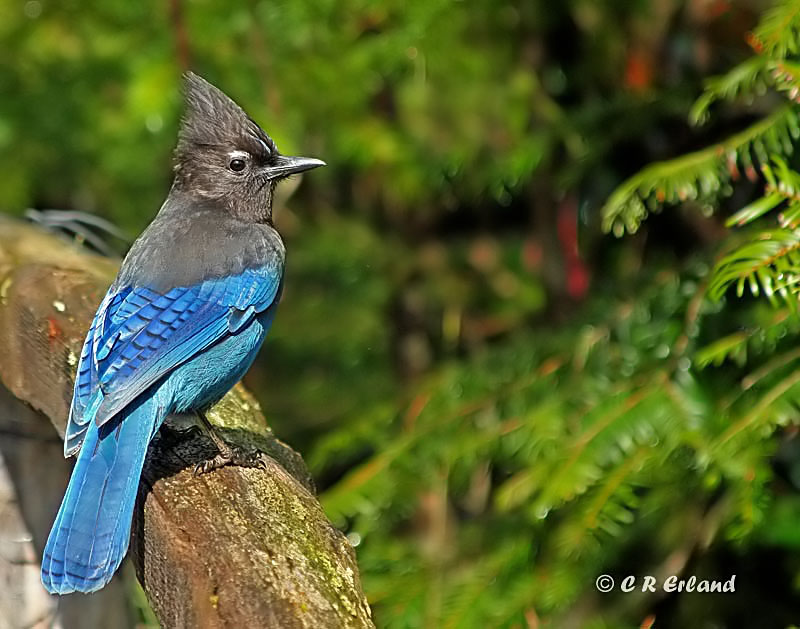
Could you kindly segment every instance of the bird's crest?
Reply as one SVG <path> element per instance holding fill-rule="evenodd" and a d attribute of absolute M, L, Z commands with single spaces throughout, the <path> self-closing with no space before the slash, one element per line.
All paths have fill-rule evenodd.
<path fill-rule="evenodd" d="M 249 143 L 265 144 L 269 151 L 276 152 L 273 141 L 233 100 L 216 87 L 201 77 L 191 72 L 185 72 L 184 77 L 185 112 L 181 121 L 177 151 L 178 159 L 199 147 L 239 145 L 243 142 Z"/>

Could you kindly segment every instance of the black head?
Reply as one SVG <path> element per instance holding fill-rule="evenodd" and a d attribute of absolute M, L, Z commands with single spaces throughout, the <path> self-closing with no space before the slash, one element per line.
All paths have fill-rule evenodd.
<path fill-rule="evenodd" d="M 175 186 L 181 190 L 216 202 L 242 220 L 265 222 L 271 220 L 273 191 L 278 181 L 290 175 L 323 165 L 323 161 L 312 158 L 281 156 L 272 139 L 235 103 L 221 91 L 194 73 L 188 72 L 184 76 L 185 114 L 181 124 L 175 158 Z"/>

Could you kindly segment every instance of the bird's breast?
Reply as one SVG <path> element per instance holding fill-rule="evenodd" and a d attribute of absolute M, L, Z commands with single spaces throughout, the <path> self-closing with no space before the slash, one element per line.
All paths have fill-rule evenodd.
<path fill-rule="evenodd" d="M 171 412 L 181 413 L 207 409 L 221 399 L 243 376 L 252 364 L 265 338 L 271 319 L 262 315 L 253 319 L 247 326 L 237 333 L 223 339 L 178 367 L 168 375 L 161 388 L 171 400 Z"/>

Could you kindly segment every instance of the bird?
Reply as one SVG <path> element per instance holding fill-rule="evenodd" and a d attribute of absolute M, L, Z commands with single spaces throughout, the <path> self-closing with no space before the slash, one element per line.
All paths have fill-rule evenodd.
<path fill-rule="evenodd" d="M 220 452 L 197 465 L 194 473 L 206 473 L 227 464 L 255 467 L 260 463 L 258 452 L 249 452 L 226 443 L 212 428 L 205 414 L 249 369 L 273 321 L 283 288 L 285 246 L 273 223 L 272 205 L 276 184 L 289 176 L 326 164 L 317 158 L 282 156 L 271 137 L 220 89 L 190 71 L 183 76 L 184 109 L 174 156 L 174 181 L 157 215 L 130 248 L 115 279 L 98 308 L 85 339 L 79 360 L 64 442 L 64 457 L 78 456 L 43 552 L 40 580 L 51 594 L 92 593 L 108 584 L 128 549 L 137 490 L 149 444 L 169 414 L 196 414 Z"/>

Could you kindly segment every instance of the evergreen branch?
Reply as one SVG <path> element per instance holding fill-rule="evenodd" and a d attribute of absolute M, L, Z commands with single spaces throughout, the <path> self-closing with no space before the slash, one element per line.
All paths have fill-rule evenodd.
<path fill-rule="evenodd" d="M 794 305 L 794 300 L 788 298 L 797 291 L 797 285 L 800 281 L 800 232 L 796 230 L 775 229 L 761 233 L 757 239 L 748 242 L 720 260 L 713 270 L 709 290 L 710 297 L 715 300 L 720 299 L 731 284 L 736 283 L 737 295 L 741 297 L 747 282 L 753 296 L 758 296 L 762 291 L 773 304 L 777 303 L 776 294 L 786 300 L 790 307 Z"/>
<path fill-rule="evenodd" d="M 618 467 L 607 475 L 605 481 L 589 505 L 588 510 L 583 519 L 584 525 L 588 530 L 594 529 L 598 524 L 598 518 L 605 505 L 612 497 L 625 480 L 637 469 L 650 453 L 652 449 L 650 446 L 640 446 L 633 454 L 626 457 Z"/>
<path fill-rule="evenodd" d="M 513 565 L 526 556 L 526 548 L 517 542 L 505 543 L 495 553 L 483 557 L 470 566 L 470 572 L 452 589 L 452 594 L 446 602 L 441 624 L 442 629 L 459 629 L 470 625 L 467 621 L 473 611 L 475 602 L 486 588 L 486 584 L 496 580 L 503 570 Z M 516 605 L 512 605 L 511 609 L 516 611 L 520 607 Z"/>
<path fill-rule="evenodd" d="M 776 191 L 774 191 L 748 205 L 740 210 L 726 221 L 726 227 L 739 226 L 743 226 L 753 221 L 774 209 L 784 201 L 784 195 Z"/>
<path fill-rule="evenodd" d="M 762 164 L 761 169 L 763 175 L 767 182 L 765 188 L 765 195 L 739 211 L 726 221 L 726 227 L 746 225 L 778 207 L 785 201 L 789 203 L 788 207 L 779 217 L 779 221 L 782 227 L 789 229 L 794 229 L 800 221 L 800 174 L 788 166 L 787 162 L 780 155 L 772 155 L 772 164 Z"/>
<path fill-rule="evenodd" d="M 531 373 L 527 373 L 482 397 L 470 401 L 438 417 L 436 422 L 428 422 L 423 425 L 415 424 L 412 429 L 404 434 L 367 461 L 351 470 L 339 483 L 321 495 L 320 500 L 329 516 L 335 519 L 353 510 L 353 504 L 358 502 L 363 494 L 368 493 L 373 485 L 380 482 L 387 471 L 394 463 L 436 430 L 450 430 L 453 423 L 491 407 L 504 398 L 523 391 L 534 384 L 546 382 L 548 376 L 554 373 L 563 366 L 562 360 L 556 356 L 543 362 L 540 368 Z M 497 425 L 495 429 L 501 433 L 516 425 L 516 421 Z M 537 410 L 547 409 L 546 404 Z"/>
<path fill-rule="evenodd" d="M 740 367 L 752 364 L 755 357 L 767 358 L 767 362 L 762 364 L 741 379 L 741 389 L 723 406 L 729 410 L 739 401 L 749 389 L 773 376 L 781 369 L 800 357 L 800 348 L 774 355 L 776 339 L 795 338 L 800 331 L 800 321 L 792 312 L 790 308 L 782 308 L 771 312 L 770 316 L 753 327 L 735 332 L 696 350 L 692 364 L 701 369 L 711 365 L 719 366 L 726 360 L 731 360 Z"/>
<path fill-rule="evenodd" d="M 553 462 L 545 482 L 540 484 L 541 492 L 530 507 L 531 513 L 536 517 L 578 497 L 603 479 L 610 458 L 616 453 L 626 453 L 637 444 L 637 435 L 667 434 L 669 426 L 679 419 L 679 415 L 673 412 L 664 393 L 665 374 L 657 371 L 645 387 L 639 386 L 611 401 L 607 408 L 598 408 L 599 415 L 592 418 L 593 412 L 585 419 L 589 422 L 584 431 L 574 437 L 572 443 L 567 443 L 564 454 L 570 453 L 565 461 L 563 456 Z"/>
<path fill-rule="evenodd" d="M 729 180 L 739 177 L 739 166 L 743 167 L 748 178 L 755 179 L 754 156 L 761 165 L 768 162 L 767 155 L 783 155 L 791 153 L 793 140 L 799 137 L 798 113 L 794 105 L 785 105 L 762 120 L 722 142 L 678 158 L 650 165 L 623 183 L 614 191 L 601 211 L 604 230 L 620 236 L 626 231 L 635 232 L 651 210 L 656 212 L 661 204 L 692 200 L 707 204 L 721 195 L 730 193 Z"/>
<path fill-rule="evenodd" d="M 586 429 L 576 435 L 563 436 L 559 439 L 565 452 L 570 450 L 571 454 L 566 462 L 560 460 L 554 477 L 551 470 L 542 462 L 536 466 L 528 466 L 504 482 L 497 491 L 496 499 L 499 509 L 508 510 L 527 502 L 537 489 L 546 486 L 544 493 L 548 495 L 554 495 L 563 488 L 562 479 L 570 479 L 569 475 L 579 462 L 585 450 L 601 432 L 608 428 L 628 412 L 643 402 L 654 393 L 659 393 L 659 388 L 638 388 L 632 383 L 628 383 L 613 394 L 603 406 L 594 410 L 598 417 L 590 417 Z M 555 498 L 550 501 L 540 501 L 542 513 L 551 508 L 550 502 L 556 502 Z M 577 418 L 573 416 L 565 424 L 570 425 Z M 565 493 L 570 493 L 575 483 L 572 483 Z M 605 406 L 612 407 L 605 411 Z"/>
<path fill-rule="evenodd" d="M 793 198 L 793 202 L 779 214 L 778 219 L 780 226 L 786 229 L 794 230 L 800 227 L 800 199 L 794 200 Z"/>
<path fill-rule="evenodd" d="M 737 332 L 724 337 L 697 351 L 694 358 L 694 364 L 701 369 L 713 363 L 716 366 L 721 365 L 725 360 L 730 359 L 740 365 L 744 364 L 747 359 L 747 343 L 752 335 L 745 332 Z"/>
<path fill-rule="evenodd" d="M 764 419 L 777 401 L 791 392 L 796 386 L 800 385 L 800 370 L 794 372 L 773 386 L 758 402 L 751 410 L 734 423 L 717 438 L 713 444 L 714 448 L 719 448 L 729 442 L 738 435 L 749 429 L 756 427 L 760 420 Z"/>
<path fill-rule="evenodd" d="M 696 100 L 689 113 L 690 124 L 697 125 L 705 123 L 709 119 L 711 106 L 722 99 L 726 101 L 743 100 L 750 102 L 766 93 L 770 87 L 786 94 L 789 99 L 795 102 L 800 102 L 800 63 L 784 60 L 777 61 L 763 55 L 754 55 L 739 64 L 723 75 L 710 78 L 705 81 L 703 93 Z"/>
<path fill-rule="evenodd" d="M 689 118 L 692 124 L 698 125 L 706 122 L 709 117 L 709 110 L 712 104 L 719 100 L 732 100 L 745 96 L 751 97 L 755 94 L 763 94 L 772 83 L 775 76 L 770 70 L 770 61 L 768 57 L 755 55 L 749 58 L 723 75 L 706 80 L 703 93 L 696 101 L 690 111 Z"/>
<path fill-rule="evenodd" d="M 746 390 L 751 388 L 760 382 L 766 379 L 775 372 L 797 360 L 800 360 L 800 347 L 778 355 L 766 364 L 746 376 L 741 383 L 742 389 Z"/>
<path fill-rule="evenodd" d="M 782 92 L 786 92 L 789 99 L 795 102 L 800 102 L 800 64 L 784 60 L 770 63 L 771 73 L 775 87 Z"/>
<path fill-rule="evenodd" d="M 800 4 L 795 0 L 783 0 L 766 13 L 753 33 L 750 42 L 753 47 L 758 53 L 773 58 L 785 58 L 800 51 Z"/>
<path fill-rule="evenodd" d="M 796 201 L 800 201 L 800 174 L 793 170 L 781 156 L 777 155 L 772 155 L 772 166 L 766 164 L 762 166 L 762 171 L 767 181 L 767 192 L 780 194 L 788 200 Z"/>

